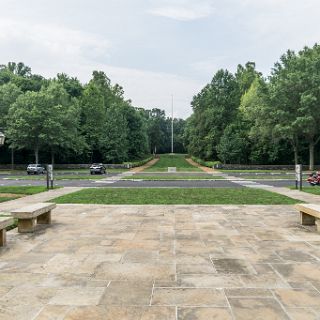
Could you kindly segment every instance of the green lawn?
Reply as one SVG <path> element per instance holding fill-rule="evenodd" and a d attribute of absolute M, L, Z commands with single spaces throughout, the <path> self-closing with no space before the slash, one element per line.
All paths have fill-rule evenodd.
<path fill-rule="evenodd" d="M 316 195 L 320 195 L 320 187 L 318 186 L 311 187 L 313 186 L 309 187 L 303 187 L 302 191 L 308 193 Z M 291 187 L 290 189 L 296 189 L 295 187 Z"/>
<path fill-rule="evenodd" d="M 108 177 L 105 175 L 94 175 L 86 174 L 88 175 L 80 174 L 75 174 L 71 175 L 56 175 L 54 176 L 54 180 L 97 180 L 102 179 Z M 6 177 L 6 180 L 41 180 L 45 181 L 46 179 L 46 175 L 23 175 L 19 176 L 10 176 Z"/>
<path fill-rule="evenodd" d="M 29 195 L 36 194 L 42 192 L 47 191 L 47 188 L 42 186 L 0 186 L 0 193 L 4 193 L 20 195 Z"/>
<path fill-rule="evenodd" d="M 0 197 L 0 203 L 3 202 L 9 201 L 12 200 L 19 198 L 17 197 L 13 197 L 15 196 L 11 197 Z"/>
<path fill-rule="evenodd" d="M 226 173 L 279 173 L 283 174 L 290 173 L 294 173 L 294 171 L 282 170 L 255 170 L 251 169 L 243 170 L 235 170 L 217 169 L 218 171 Z"/>
<path fill-rule="evenodd" d="M 301 202 L 282 195 L 259 189 L 245 188 L 223 188 L 219 189 L 207 188 L 121 188 L 93 188 L 91 189 L 86 189 L 54 199 L 53 201 L 60 204 L 68 203 L 87 204 L 132 204 L 136 205 L 149 204 L 154 204 L 158 205 L 163 204 L 241 204 L 261 204 L 265 205 L 288 204 L 293 204 Z"/>
<path fill-rule="evenodd" d="M 137 175 L 123 177 L 122 179 L 125 180 L 139 179 L 146 180 L 207 180 L 224 179 L 224 177 L 218 176 L 202 176 L 198 175 L 191 176 L 173 175 L 153 175 L 155 176 L 149 175 L 143 175 L 135 174 Z"/>
<path fill-rule="evenodd" d="M 176 154 L 172 155 L 168 154 L 161 154 L 160 157 L 159 161 L 158 161 L 152 166 L 143 171 L 146 172 L 167 172 L 169 166 L 170 167 L 176 167 L 178 171 L 182 172 L 183 171 L 197 171 L 202 172 L 202 170 L 188 163 L 185 159 L 185 155 L 181 154 Z"/>

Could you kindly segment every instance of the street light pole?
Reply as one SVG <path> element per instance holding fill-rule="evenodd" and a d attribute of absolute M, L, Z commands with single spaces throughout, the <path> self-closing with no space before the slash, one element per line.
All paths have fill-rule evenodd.
<path fill-rule="evenodd" d="M 172 107 L 171 105 L 172 109 L 172 113 L 171 126 L 171 153 L 173 154 L 174 149 L 173 146 L 173 94 L 172 97 Z"/>

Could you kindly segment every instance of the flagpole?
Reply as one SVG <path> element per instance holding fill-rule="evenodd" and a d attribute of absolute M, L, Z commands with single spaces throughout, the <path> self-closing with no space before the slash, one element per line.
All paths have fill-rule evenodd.
<path fill-rule="evenodd" d="M 174 120 L 173 115 L 173 109 L 174 101 L 173 103 L 174 99 L 172 94 L 172 106 L 171 104 L 172 109 L 172 113 L 171 126 L 171 153 L 173 154 L 174 149 L 173 146 L 173 118 Z"/>

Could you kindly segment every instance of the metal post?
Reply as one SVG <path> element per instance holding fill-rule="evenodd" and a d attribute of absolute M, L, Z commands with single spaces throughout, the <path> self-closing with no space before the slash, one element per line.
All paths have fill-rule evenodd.
<path fill-rule="evenodd" d="M 53 165 L 47 165 L 47 187 L 49 190 L 49 181 L 50 179 L 50 184 L 52 190 L 53 188 L 53 180 L 54 182 L 53 173 Z"/>
<path fill-rule="evenodd" d="M 303 165 L 299 164 L 295 166 L 295 171 L 296 177 L 295 181 L 296 187 L 297 190 L 299 187 L 300 192 L 302 189 L 302 166 Z"/>
<path fill-rule="evenodd" d="M 173 146 L 173 94 L 172 96 L 172 112 L 171 127 L 171 153 L 173 154 L 174 149 Z"/>
<path fill-rule="evenodd" d="M 47 164 L 46 178 L 47 186 L 48 191 L 49 189 L 49 173 L 48 166 Z"/>

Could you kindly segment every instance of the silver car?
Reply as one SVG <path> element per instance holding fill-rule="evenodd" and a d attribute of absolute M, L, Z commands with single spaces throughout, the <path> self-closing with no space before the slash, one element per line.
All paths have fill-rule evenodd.
<path fill-rule="evenodd" d="M 39 164 L 29 164 L 27 168 L 27 173 L 28 175 L 33 174 L 44 174 L 46 171 L 45 167 L 43 165 Z"/>

